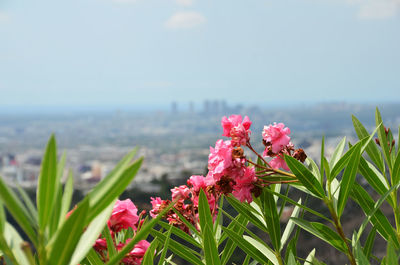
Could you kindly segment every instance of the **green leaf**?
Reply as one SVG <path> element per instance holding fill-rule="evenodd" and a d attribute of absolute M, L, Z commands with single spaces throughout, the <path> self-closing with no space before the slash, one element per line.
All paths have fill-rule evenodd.
<path fill-rule="evenodd" d="M 363 251 L 365 256 L 366 256 L 368 260 L 371 256 L 372 250 L 373 248 L 376 235 L 376 231 L 377 231 L 376 227 L 372 227 L 372 228 L 369 234 L 368 235 L 367 239 L 365 243 Z"/>
<path fill-rule="evenodd" d="M 88 261 L 89 261 L 91 265 L 104 265 L 104 263 L 100 258 L 99 256 L 93 248 L 91 248 L 88 253 L 87 257 L 86 257 Z"/>
<path fill-rule="evenodd" d="M 310 170 L 315 177 L 315 178 L 319 178 L 317 177 L 320 176 L 320 172 L 318 166 L 316 164 L 311 158 L 307 157 L 306 159 L 306 163 L 308 164 L 309 171 Z"/>
<path fill-rule="evenodd" d="M 352 196 L 355 200 L 361 207 L 366 215 L 366 217 L 361 225 L 359 230 L 357 234 L 357 240 L 359 240 L 369 221 L 370 222 L 376 227 L 378 232 L 387 240 L 391 238 L 395 241 L 396 245 L 399 246 L 396 235 L 390 223 L 385 216 L 379 209 L 381 205 L 386 199 L 392 191 L 399 188 L 400 184 L 391 187 L 385 194 L 381 196 L 379 200 L 375 204 L 370 196 L 360 185 L 356 183 L 353 188 L 352 192 Z"/>
<path fill-rule="evenodd" d="M 170 226 L 170 227 L 167 234 L 166 239 L 163 246 L 163 250 L 160 257 L 158 265 L 162 265 L 165 259 L 168 249 L 170 239 L 173 228 L 178 229 L 177 228 L 171 225 Z M 184 233 L 182 230 L 179 229 L 178 230 L 182 231 Z M 163 222 L 159 222 L 159 224 L 161 223 Z"/>
<path fill-rule="evenodd" d="M 288 258 L 287 265 L 294 265 L 298 264 L 296 262 L 296 260 L 294 256 L 292 251 L 290 251 L 289 254 Z"/>
<path fill-rule="evenodd" d="M 392 178 L 393 182 L 392 185 L 395 185 L 399 183 L 400 181 L 400 152 L 398 152 L 394 163 L 392 174 Z"/>
<path fill-rule="evenodd" d="M 279 264 L 279 263 L 275 254 L 273 250 L 266 244 L 249 236 L 244 235 L 243 238 L 245 240 L 251 244 L 255 247 L 261 252 L 269 259 L 272 264 Z"/>
<path fill-rule="evenodd" d="M 70 209 L 72 198 L 73 193 L 74 189 L 73 188 L 74 182 L 72 172 L 70 171 L 66 182 L 65 185 L 63 195 L 62 197 L 61 210 L 60 212 L 61 224 L 65 218 L 66 215 Z"/>
<path fill-rule="evenodd" d="M 367 139 L 362 139 L 364 140 L 361 140 L 351 147 L 339 160 L 332 169 L 331 172 L 331 181 L 341 172 L 346 165 L 348 165 L 350 158 L 353 154 L 354 151 L 360 146 L 365 145 L 363 144 L 367 142 Z"/>
<path fill-rule="evenodd" d="M 204 265 L 203 262 L 186 247 L 179 243 L 174 240 L 170 239 L 169 241 L 168 248 L 177 255 L 184 259 L 192 264 L 203 265 Z M 166 235 L 160 232 L 153 229 L 151 229 L 151 235 L 155 237 L 159 240 L 164 244 L 167 239 Z"/>
<path fill-rule="evenodd" d="M 342 155 L 345 145 L 346 141 L 346 137 L 343 137 L 343 138 L 336 147 L 330 159 L 329 166 L 332 169 L 336 164 L 339 160 Z"/>
<path fill-rule="evenodd" d="M 199 207 L 198 205 L 199 217 L 200 225 L 202 234 L 204 235 L 203 231 L 204 231 L 205 226 L 213 227 L 213 224 L 211 212 L 206 195 L 203 189 L 200 189 L 199 200 Z"/>
<path fill-rule="evenodd" d="M 228 238 L 228 240 L 225 245 L 224 249 L 221 256 L 221 262 L 223 265 L 227 264 L 227 263 L 232 255 L 237 246 L 232 239 Z M 248 222 L 247 217 L 246 219 L 243 215 L 239 214 L 235 219 L 235 221 L 233 221 L 228 225 L 228 229 L 230 229 L 234 231 L 236 231 L 237 235 L 241 236 L 242 235 L 244 230 L 240 225 L 236 224 L 236 222 L 244 226 L 246 226 Z M 228 234 L 224 233 L 220 240 L 220 244 L 222 242 L 227 235 Z"/>
<path fill-rule="evenodd" d="M 179 237 L 183 240 L 191 244 L 196 247 L 201 248 L 201 244 L 194 239 L 193 237 L 189 235 L 185 232 L 180 229 L 173 226 L 169 224 L 162 221 L 161 220 L 158 224 L 162 227 L 167 230 L 171 230 L 171 233 Z"/>
<path fill-rule="evenodd" d="M 21 245 L 24 241 L 12 225 L 6 222 L 4 227 L 4 231 L 0 234 L 1 240 L 0 238 L 1 243 L 0 245 L 2 250 L 5 250 L 6 255 L 10 250 L 9 256 L 10 254 L 9 258 L 13 260 L 18 264 L 23 265 L 29 265 L 29 262 L 24 252 L 21 247 Z"/>
<path fill-rule="evenodd" d="M 297 206 L 300 208 L 304 209 L 304 210 L 309 212 L 323 219 L 328 222 L 332 222 L 330 219 L 318 212 L 312 209 L 300 204 L 286 196 L 282 194 L 276 193 L 267 189 L 264 189 L 268 192 L 270 192 L 279 197 L 287 201 L 292 204 Z"/>
<path fill-rule="evenodd" d="M 267 264 L 269 263 L 269 259 L 259 250 L 252 244 L 247 241 L 242 239 L 244 238 L 236 234 L 236 232 L 224 227 L 223 226 L 223 231 L 228 234 L 228 235 L 243 251 L 262 264 Z"/>
<path fill-rule="evenodd" d="M 105 227 L 113 209 L 115 203 L 113 202 L 96 217 L 89 225 L 84 232 L 80 238 L 72 257 L 71 261 L 70 261 L 69 265 L 75 265 L 80 263 L 80 262 L 87 254 L 93 247 L 97 238 L 104 228 Z"/>
<path fill-rule="evenodd" d="M 253 224 L 260 229 L 265 232 L 269 232 L 266 224 L 260 220 L 258 212 L 251 207 L 247 204 L 246 203 L 242 203 L 232 196 L 226 196 L 227 201 L 234 207 L 236 211 L 244 216 Z"/>
<path fill-rule="evenodd" d="M 88 211 L 89 203 L 88 199 L 84 199 L 64 223 L 54 236 L 54 239 L 51 240 L 51 244 L 50 251 L 48 251 L 49 261 L 50 264 L 55 265 L 59 264 L 60 265 L 69 264 L 80 238 L 83 232 Z"/>
<path fill-rule="evenodd" d="M 361 145 L 358 145 L 355 149 L 353 153 L 350 157 L 349 163 L 348 163 L 344 172 L 342 178 L 340 185 L 340 191 L 337 204 L 338 212 L 338 213 L 339 218 L 342 214 L 347 201 L 349 195 L 355 180 L 358 168 L 360 157 Z"/>
<path fill-rule="evenodd" d="M 275 250 L 279 250 L 281 246 L 281 240 L 280 222 L 277 210 L 276 203 L 272 194 L 266 191 L 265 190 L 269 188 L 265 188 L 264 187 L 264 191 L 262 193 L 263 204 L 264 214 L 264 218 L 267 225 L 268 231 L 270 237 Z"/>
<path fill-rule="evenodd" d="M 150 245 L 146 251 L 142 261 L 141 264 L 142 265 L 153 265 L 154 263 L 154 256 L 156 251 L 156 247 L 158 243 L 158 241 L 157 240 L 153 240 L 153 241 Z M 165 257 L 165 256 L 162 259 L 163 261 Z M 161 262 L 161 258 L 160 261 Z"/>
<path fill-rule="evenodd" d="M 306 167 L 301 163 L 292 157 L 285 155 L 285 160 L 288 166 L 293 173 L 299 180 L 303 185 L 319 198 L 323 198 L 325 197 L 325 193 L 323 188 L 320 183 Z"/>
<path fill-rule="evenodd" d="M 330 228 L 327 226 L 323 224 L 315 222 L 309 222 L 305 220 L 297 218 L 291 218 L 293 221 L 295 223 L 300 227 L 305 230 L 321 239 L 334 247 L 340 251 L 346 253 L 346 248 L 345 244 L 339 235 Z"/>
<path fill-rule="evenodd" d="M 37 247 L 38 243 L 37 236 L 32 226 L 30 215 L 22 203 L 18 198 L 16 194 L 6 185 L 2 178 L 0 178 L 0 198 L 3 202 L 4 205 L 29 238 L 33 244 Z"/>
<path fill-rule="evenodd" d="M 140 158 L 131 165 L 126 168 L 118 168 L 118 166 L 107 176 L 89 193 L 90 201 L 90 208 L 87 221 L 90 221 L 102 211 L 115 199 L 122 193 L 131 182 L 138 171 L 144 158 Z M 120 163 L 126 159 L 134 155 L 134 153 L 130 153 L 127 158 L 123 159 Z M 126 165 L 124 163 L 118 165 L 122 166 Z M 126 161 L 130 162 L 130 159 Z"/>
<path fill-rule="evenodd" d="M 356 242 L 355 242 L 355 246 L 354 249 L 356 262 L 357 264 L 368 265 L 370 264 L 368 259 L 365 255 L 361 247 L 361 245 L 359 241 L 358 241 Z M 353 241 L 355 241 L 355 235 L 354 233 L 353 237 Z"/>
<path fill-rule="evenodd" d="M 396 254 L 396 250 L 395 245 L 391 239 L 390 239 L 387 246 L 387 251 L 386 260 L 387 264 L 398 264 L 398 255 Z"/>
<path fill-rule="evenodd" d="M 113 241 L 113 239 L 110 232 L 108 225 L 106 225 L 103 230 L 103 236 L 105 237 L 107 244 L 107 251 L 110 258 L 113 258 L 117 253 L 117 251 Z"/>
<path fill-rule="evenodd" d="M 220 265 L 221 263 L 219 257 L 218 249 L 216 243 L 213 233 L 208 223 L 207 222 L 203 228 L 204 229 L 203 238 L 203 245 L 204 255 L 206 263 L 206 265 Z"/>
<path fill-rule="evenodd" d="M 321 147 L 320 164 L 320 184 L 322 185 L 324 181 L 324 163 L 323 159 L 324 161 L 325 147 L 325 136 L 322 137 Z"/>
<path fill-rule="evenodd" d="M 27 209 L 30 214 L 32 222 L 36 227 L 38 223 L 38 215 L 37 210 L 35 206 L 31 200 L 29 196 L 24 189 L 19 186 L 21 185 L 17 185 L 18 192 L 24 203 Z"/>
<path fill-rule="evenodd" d="M 376 120 L 376 126 L 379 127 L 378 130 L 378 136 L 380 143 L 381 148 L 383 152 L 384 157 L 389 168 L 389 171 L 392 172 L 392 162 L 391 157 L 389 151 L 388 141 L 383 124 L 382 118 L 378 108 L 376 108 L 375 118 Z"/>
<path fill-rule="evenodd" d="M 40 228 L 43 232 L 50 218 L 56 195 L 58 185 L 57 178 L 57 164 L 56 147 L 56 143 L 54 135 L 52 135 L 49 140 L 46 149 L 43 159 L 42 163 L 39 177 L 38 181 L 37 194 L 37 202 L 39 225 Z"/>
<path fill-rule="evenodd" d="M 282 250 L 284 245 L 285 245 L 289 238 L 295 226 L 295 224 L 290 218 L 289 220 L 282 235 L 281 240 L 281 246 L 280 250 Z M 293 211 L 291 215 L 291 217 L 297 218 L 300 212 L 300 207 L 296 206 Z M 302 201 L 300 197 L 298 204 L 301 204 Z"/>
<path fill-rule="evenodd" d="M 369 142 L 366 148 L 366 151 L 368 155 L 378 168 L 383 172 L 385 171 L 383 160 L 379 150 L 377 146 L 374 142 Z M 360 140 L 371 135 L 368 132 L 358 119 L 354 116 L 352 116 L 353 125 L 355 129 L 357 135 Z"/>

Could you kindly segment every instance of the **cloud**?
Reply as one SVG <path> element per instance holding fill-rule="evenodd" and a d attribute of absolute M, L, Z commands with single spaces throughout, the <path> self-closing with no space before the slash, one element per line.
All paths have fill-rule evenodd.
<path fill-rule="evenodd" d="M 171 29 L 187 29 L 199 26 L 206 23 L 206 18 L 200 13 L 192 11 L 182 11 L 176 13 L 169 18 L 164 24 L 166 28 Z"/>
<path fill-rule="evenodd" d="M 178 5 L 187 6 L 192 6 L 194 4 L 194 0 L 175 0 L 175 1 Z"/>
<path fill-rule="evenodd" d="M 364 1 L 360 4 L 358 14 L 357 13 L 358 18 L 363 19 L 384 19 L 393 17 L 400 13 L 400 0 L 367 0 L 369 1 Z"/>

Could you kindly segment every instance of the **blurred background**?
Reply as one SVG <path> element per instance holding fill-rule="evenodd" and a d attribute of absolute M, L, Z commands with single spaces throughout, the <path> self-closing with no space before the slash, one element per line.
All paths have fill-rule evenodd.
<path fill-rule="evenodd" d="M 319 157 L 321 137 L 325 134 L 328 154 L 344 135 L 356 141 L 350 117 L 354 113 L 372 132 L 374 125 L 374 108 L 380 107 L 386 125 L 397 129 L 400 122 L 400 0 L 261 0 L 257 1 L 165 0 L 86 0 L 52 1 L 0 0 L 0 174 L 11 184 L 34 190 L 45 144 L 51 133 L 55 133 L 60 151 L 65 150 L 67 154 L 67 165 L 74 174 L 78 194 L 84 193 L 107 174 L 119 159 L 135 146 L 140 146 L 139 154 L 145 156 L 144 164 L 126 196 L 148 209 L 149 197 L 156 194 L 167 198 L 172 186 L 184 184 L 192 174 L 205 174 L 209 149 L 222 134 L 220 122 L 222 116 L 233 114 L 248 115 L 252 121 L 252 143 L 262 151 L 261 132 L 263 126 L 273 122 L 284 122 L 292 131 L 292 139 L 296 146 L 304 148 L 311 158 Z"/>

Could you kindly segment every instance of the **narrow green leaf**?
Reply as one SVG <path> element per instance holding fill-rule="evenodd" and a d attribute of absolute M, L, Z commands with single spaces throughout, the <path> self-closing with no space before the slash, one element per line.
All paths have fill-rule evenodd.
<path fill-rule="evenodd" d="M 392 172 L 392 162 L 391 157 L 389 151 L 388 141 L 383 124 L 382 118 L 378 108 L 376 108 L 375 118 L 376 120 L 376 126 L 379 127 L 378 130 L 378 136 L 380 143 L 381 148 L 383 152 L 384 157 L 389 168 L 389 171 Z"/>
<path fill-rule="evenodd" d="M 392 185 L 395 185 L 399 183 L 400 181 L 400 152 L 398 152 L 393 166 L 392 177 L 393 182 Z"/>
<path fill-rule="evenodd" d="M 261 219 L 255 215 L 258 215 L 257 211 L 255 210 L 247 204 L 247 206 L 244 202 L 242 205 L 242 203 L 232 196 L 226 196 L 227 201 L 234 207 L 236 211 L 246 217 L 253 224 L 260 229 L 265 232 L 269 232 L 266 224 L 260 220 Z"/>
<path fill-rule="evenodd" d="M 162 227 L 167 230 L 171 230 L 171 233 L 179 237 L 183 240 L 191 244 L 196 247 L 201 248 L 201 244 L 198 242 L 191 236 L 185 232 L 180 229 L 173 226 L 165 222 L 161 221 L 158 224 Z"/>
<path fill-rule="evenodd" d="M 30 198 L 29 196 L 24 189 L 19 186 L 21 185 L 17 185 L 18 192 L 24 203 L 27 209 L 30 214 L 32 221 L 33 224 L 36 225 L 38 224 L 38 215 L 37 210 Z"/>
<path fill-rule="evenodd" d="M 327 226 L 323 224 L 315 222 L 309 222 L 305 220 L 297 218 L 291 218 L 293 221 L 295 223 L 300 227 L 305 230 L 321 239 L 334 247 L 340 251 L 344 252 L 348 251 L 346 249 L 345 242 L 343 242 L 340 236 L 330 228 Z"/>
<path fill-rule="evenodd" d="M 140 158 L 131 165 L 122 171 L 117 170 L 115 174 L 109 175 L 101 181 L 101 185 L 99 184 L 89 193 L 90 201 L 90 208 L 87 221 L 91 221 L 96 216 L 103 210 L 115 199 L 122 193 L 131 182 L 135 176 L 139 169 L 144 158 Z"/>
<path fill-rule="evenodd" d="M 337 176 L 344 168 L 349 162 L 351 156 L 356 149 L 358 149 L 358 146 L 363 146 L 367 141 L 367 139 L 362 139 L 364 140 L 361 140 L 351 147 L 339 160 L 332 169 L 331 172 L 331 180 Z"/>
<path fill-rule="evenodd" d="M 288 166 L 293 173 L 305 187 L 311 191 L 312 193 L 321 198 L 324 198 L 325 194 L 324 190 L 321 184 L 305 166 L 301 163 L 292 157 L 285 155 L 285 160 Z"/>
<path fill-rule="evenodd" d="M 29 261 L 21 247 L 21 245 L 24 241 L 12 225 L 6 222 L 5 225 L 4 230 L 4 234 L 0 235 L 2 241 L 1 245 L 2 247 L 5 243 L 6 245 L 4 250 L 9 251 L 11 252 L 9 258 L 16 261 L 17 264 L 22 265 L 29 265 Z M 2 248 L 3 251 L 3 246 Z"/>
<path fill-rule="evenodd" d="M 206 223 L 204 227 L 203 240 L 203 244 L 204 256 L 206 263 L 206 265 L 220 265 L 221 263 L 219 256 L 217 245 L 212 231 L 208 223 Z"/>
<path fill-rule="evenodd" d="M 115 247 L 112 236 L 111 235 L 110 230 L 108 226 L 109 225 L 106 225 L 103 230 L 103 236 L 105 237 L 107 244 L 107 251 L 110 258 L 113 258 L 117 253 L 116 247 Z"/>
<path fill-rule="evenodd" d="M 324 168 L 323 161 L 325 153 L 325 136 L 323 136 L 322 139 L 321 146 L 320 163 L 320 184 L 322 185 L 324 181 Z"/>
<path fill-rule="evenodd" d="M 397 247 L 399 247 L 399 242 L 397 241 L 397 237 L 391 225 L 383 213 L 379 209 L 382 204 L 390 194 L 394 190 L 399 188 L 400 184 L 391 187 L 385 194 L 381 196 L 379 200 L 375 203 L 366 191 L 357 183 L 353 188 L 353 194 L 355 199 L 358 204 L 362 207 L 364 212 L 366 213 L 366 217 L 361 225 L 359 230 L 357 234 L 357 240 L 360 240 L 361 235 L 369 222 L 371 222 L 377 229 L 380 234 L 388 241 L 390 237 L 393 239 Z"/>
<path fill-rule="evenodd" d="M 295 226 L 295 224 L 290 218 L 288 222 L 289 223 L 287 223 L 281 239 L 281 247 L 280 249 L 281 251 L 288 240 Z M 291 215 L 291 217 L 297 218 L 300 212 L 300 207 L 296 206 L 295 207 Z M 297 203 L 300 204 L 302 203 L 301 197 Z"/>
<path fill-rule="evenodd" d="M 336 147 L 330 159 L 329 166 L 332 169 L 336 164 L 339 160 L 341 156 L 342 156 L 346 141 L 346 137 L 343 137 L 343 138 Z"/>
<path fill-rule="evenodd" d="M 290 251 L 289 254 L 288 258 L 287 265 L 297 265 L 296 260 L 294 256 L 292 251 Z"/>
<path fill-rule="evenodd" d="M 372 227 L 372 228 L 369 234 L 368 235 L 366 242 L 365 242 L 363 250 L 364 254 L 367 258 L 368 259 L 370 259 L 372 251 L 373 248 L 376 235 L 376 231 L 377 231 L 376 227 Z"/>
<path fill-rule="evenodd" d="M 80 262 L 87 254 L 93 247 L 94 244 L 99 235 L 103 230 L 106 225 L 109 218 L 113 209 L 115 202 L 113 202 L 96 217 L 89 225 L 84 232 L 80 238 L 69 265 L 75 265 L 80 263 Z"/>
<path fill-rule="evenodd" d="M 172 230 L 173 230 L 174 226 L 170 225 L 170 227 L 167 234 L 166 239 L 163 246 L 163 250 L 160 257 L 158 265 L 162 265 L 164 261 L 168 250 L 169 244 L 170 239 Z M 182 230 L 181 231 L 184 233 Z M 160 221 L 159 223 L 161 223 Z M 178 230 L 180 230 L 179 228 Z"/>
<path fill-rule="evenodd" d="M 324 156 L 323 159 L 323 165 L 327 179 L 331 179 L 330 174 L 331 170 L 330 172 L 330 167 L 328 162 L 326 158 Z M 322 185 L 324 184 L 322 183 L 321 183 Z"/>
<path fill-rule="evenodd" d="M 318 176 L 320 176 L 320 172 L 318 167 L 317 165 L 311 158 L 307 157 L 306 159 L 306 163 L 308 164 L 309 171 L 310 170 L 315 177 L 316 178 L 318 179 Z"/>
<path fill-rule="evenodd" d="M 158 243 L 158 241 L 157 240 L 153 240 L 153 241 L 150 245 L 146 251 L 142 261 L 141 264 L 142 265 L 153 265 L 154 263 L 154 256 L 156 251 L 156 247 Z M 165 259 L 165 255 L 162 259 L 163 260 Z M 160 261 L 161 263 L 161 258 Z"/>
<path fill-rule="evenodd" d="M 368 265 L 370 264 L 368 259 L 365 255 L 361 247 L 361 245 L 359 241 L 357 241 L 354 249 L 355 255 L 355 257 L 357 264 Z M 355 234 L 354 236 L 353 234 L 353 242 L 354 240 Z"/>
<path fill-rule="evenodd" d="M 204 231 L 205 226 L 213 227 L 213 222 L 210 207 L 205 193 L 203 189 L 200 190 L 199 199 L 199 207 L 198 205 L 199 217 L 200 225 L 202 234 L 204 235 L 203 231 Z"/>
<path fill-rule="evenodd" d="M 348 163 L 344 172 L 342 178 L 340 185 L 340 190 L 337 205 L 338 216 L 340 217 L 342 214 L 347 201 L 349 195 L 355 180 L 358 168 L 360 158 L 361 154 L 360 155 L 361 145 L 358 145 L 355 149 L 353 153 L 350 157 L 349 163 Z"/>
<path fill-rule="evenodd" d="M 223 231 L 228 234 L 228 235 L 243 251 L 262 264 L 267 264 L 269 263 L 269 259 L 260 251 L 253 245 L 248 242 L 247 240 L 243 240 L 243 237 L 240 236 L 236 234 L 236 232 L 229 229 L 222 227 Z"/>
<path fill-rule="evenodd" d="M 179 243 L 174 240 L 170 239 L 168 246 L 169 249 L 177 255 L 189 262 L 190 262 L 190 264 L 204 265 L 202 261 L 195 255 L 191 252 L 190 253 L 189 248 L 188 248 Z M 153 229 L 151 229 L 151 235 L 158 238 L 163 244 L 167 239 L 166 235 L 160 232 Z"/>
<path fill-rule="evenodd" d="M 104 263 L 100 258 L 99 256 L 93 248 L 92 247 L 89 251 L 89 252 L 86 258 L 87 258 L 87 259 L 90 263 L 92 265 L 104 265 Z"/>
<path fill-rule="evenodd" d="M 60 265 L 69 264 L 80 238 L 83 232 L 85 221 L 87 215 L 89 204 L 88 199 L 84 199 L 64 223 L 54 236 L 54 242 L 52 239 L 52 244 L 50 249 L 48 252 L 49 259 L 49 263 L 53 265 Z"/>
<path fill-rule="evenodd" d="M 280 222 L 277 210 L 276 203 L 272 194 L 264 190 L 266 189 L 265 187 L 262 193 L 264 214 L 264 218 L 267 225 L 268 231 L 270 237 L 275 250 L 279 250 L 281 246 L 281 240 Z"/>
<path fill-rule="evenodd" d="M 398 256 L 396 252 L 395 244 L 394 244 L 392 239 L 390 239 L 387 246 L 387 251 L 386 260 L 387 264 L 398 264 Z"/>
<path fill-rule="evenodd" d="M 61 220 L 64 220 L 66 215 L 70 209 L 71 205 L 72 198 L 74 190 L 73 184 L 74 186 L 74 181 L 72 173 L 72 171 L 70 171 L 68 175 L 68 177 L 64 187 L 64 190 L 62 198 L 61 209 L 60 214 L 61 224 L 63 221 Z"/>
<path fill-rule="evenodd" d="M 228 238 L 228 241 L 227 241 L 221 256 L 221 262 L 223 265 L 227 264 L 227 263 L 232 255 L 237 246 L 232 239 Z M 239 214 L 235 219 L 236 222 L 233 221 L 228 225 L 228 229 L 230 229 L 234 231 L 240 236 L 242 236 L 244 229 L 235 223 L 237 222 L 242 225 L 245 226 L 247 225 L 248 221 L 243 215 Z M 223 235 L 220 240 L 220 244 L 222 242 L 227 234 L 223 232 Z"/>
<path fill-rule="evenodd" d="M 37 236 L 32 226 L 30 215 L 22 203 L 18 198 L 12 189 L 9 188 L 3 180 L 4 179 L 0 178 L 0 198 L 7 209 L 26 234 L 34 245 L 37 247 L 38 245 Z"/>
<path fill-rule="evenodd" d="M 49 140 L 46 149 L 43 159 L 40 172 L 38 181 L 37 194 L 37 202 L 39 227 L 43 232 L 51 216 L 51 212 L 54 205 L 55 198 L 58 185 L 57 178 L 57 164 L 56 143 L 54 135 L 52 135 Z"/>
<path fill-rule="evenodd" d="M 369 142 L 366 148 L 366 151 L 368 155 L 378 168 L 383 172 L 384 172 L 384 165 L 382 157 L 378 148 L 375 142 Z M 354 116 L 352 116 L 353 125 L 355 129 L 357 135 L 360 140 L 370 135 L 368 132 L 359 120 Z"/>
<path fill-rule="evenodd" d="M 270 192 L 277 196 L 282 198 L 282 199 L 287 201 L 292 204 L 297 206 L 302 209 L 315 215 L 323 219 L 328 222 L 332 222 L 332 220 L 331 220 L 325 216 L 318 212 L 301 204 L 300 204 L 286 196 L 285 195 L 273 192 L 267 189 L 265 190 L 268 192 Z"/>
<path fill-rule="evenodd" d="M 269 259 L 272 264 L 279 264 L 279 263 L 275 254 L 273 250 L 265 243 L 261 241 L 257 240 L 252 237 L 244 235 L 243 238 L 245 240 L 251 244 L 255 247 Z"/>

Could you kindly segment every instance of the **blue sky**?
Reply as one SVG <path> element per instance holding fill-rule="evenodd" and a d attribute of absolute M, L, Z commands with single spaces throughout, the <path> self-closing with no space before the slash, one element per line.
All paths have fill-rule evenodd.
<path fill-rule="evenodd" d="M 251 0 L 247 1 L 217 0 L 71 0 L 65 1 L 43 0 L 32 1 L 22 0 L 1 0 L 0 8 L 0 106 L 60 105 L 64 106 L 105 105 L 147 105 L 168 104 L 174 100 L 179 102 L 196 101 L 207 99 L 225 99 L 229 102 L 272 104 L 324 101 L 400 101 L 400 0 Z"/>

